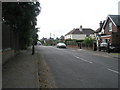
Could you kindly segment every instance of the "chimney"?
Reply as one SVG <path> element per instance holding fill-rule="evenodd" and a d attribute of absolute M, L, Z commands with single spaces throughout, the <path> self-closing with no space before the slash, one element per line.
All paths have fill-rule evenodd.
<path fill-rule="evenodd" d="M 72 29 L 75 30 L 75 28 Z"/>
<path fill-rule="evenodd" d="M 120 0 L 118 3 L 118 15 L 120 15 Z"/>
<path fill-rule="evenodd" d="M 100 26 L 101 29 L 103 23 L 102 22 L 101 20 L 99 24 Z"/>
<path fill-rule="evenodd" d="M 84 30 L 82 30 L 82 26 L 81 24 L 79 30 L 82 31 Z"/>

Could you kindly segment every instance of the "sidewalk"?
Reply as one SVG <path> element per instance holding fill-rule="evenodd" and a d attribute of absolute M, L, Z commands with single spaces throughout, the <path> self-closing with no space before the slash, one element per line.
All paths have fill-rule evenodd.
<path fill-rule="evenodd" d="M 3 65 L 2 70 L 2 88 L 39 88 L 38 74 L 38 70 L 37 57 L 35 53 L 35 55 L 31 55 L 31 48 L 27 49 L 29 50 L 24 50 L 20 52 L 20 54 L 16 56 Z"/>
<path fill-rule="evenodd" d="M 75 48 L 67 47 L 70 49 L 75 49 L 79 51 L 84 51 L 88 53 L 93 53 L 95 55 L 107 57 L 116 58 L 120 59 L 120 53 L 108 53 L 104 51 L 96 51 L 83 49 Z"/>
<path fill-rule="evenodd" d="M 120 54 L 116 53 L 108 53 L 104 51 L 97 51 L 87 50 L 81 49 L 90 53 L 95 53 L 93 54 L 105 57 L 108 57 L 120 59 Z"/>

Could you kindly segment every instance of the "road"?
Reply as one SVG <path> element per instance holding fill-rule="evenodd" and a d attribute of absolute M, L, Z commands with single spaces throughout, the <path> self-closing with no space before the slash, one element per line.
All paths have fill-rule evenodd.
<path fill-rule="evenodd" d="M 61 49 L 51 46 L 38 46 L 38 51 L 44 58 L 46 62 L 50 68 L 52 75 L 53 76 L 57 87 L 60 88 L 118 88 L 118 73 L 119 75 L 118 68 L 118 59 L 116 58 L 109 57 L 105 55 L 101 54 L 101 55 L 97 53 L 84 50 L 76 49 Z"/>

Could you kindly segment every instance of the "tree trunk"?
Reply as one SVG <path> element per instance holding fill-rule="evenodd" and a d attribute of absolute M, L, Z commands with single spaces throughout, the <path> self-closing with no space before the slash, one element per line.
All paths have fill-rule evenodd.
<path fill-rule="evenodd" d="M 32 54 L 33 56 L 35 52 L 35 48 L 33 43 L 32 48 Z"/>

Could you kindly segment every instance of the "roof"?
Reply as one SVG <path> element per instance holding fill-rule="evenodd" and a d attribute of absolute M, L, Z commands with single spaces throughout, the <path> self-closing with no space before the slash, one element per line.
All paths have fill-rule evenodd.
<path fill-rule="evenodd" d="M 120 15 L 108 15 L 107 19 L 103 27 L 105 27 L 105 26 L 107 22 L 109 18 L 115 26 L 120 27 Z"/>
<path fill-rule="evenodd" d="M 83 33 L 86 34 L 94 34 L 94 30 L 93 30 L 89 28 L 83 28 Z"/>
<path fill-rule="evenodd" d="M 80 29 L 74 29 L 72 30 L 65 35 L 65 36 L 71 34 L 80 34 L 82 33 L 78 30 Z"/>
<path fill-rule="evenodd" d="M 97 33 L 101 32 L 101 28 L 99 28 L 94 32 Z"/>
<path fill-rule="evenodd" d="M 116 26 L 120 26 L 120 15 L 109 15 L 109 16 L 113 21 L 116 25 Z"/>
<path fill-rule="evenodd" d="M 79 28 L 75 28 L 77 29 L 74 29 L 67 33 L 65 36 L 67 35 L 74 34 L 94 34 L 94 30 L 93 30 L 89 28 L 85 28 L 81 29 L 84 31 L 80 31 Z"/>

